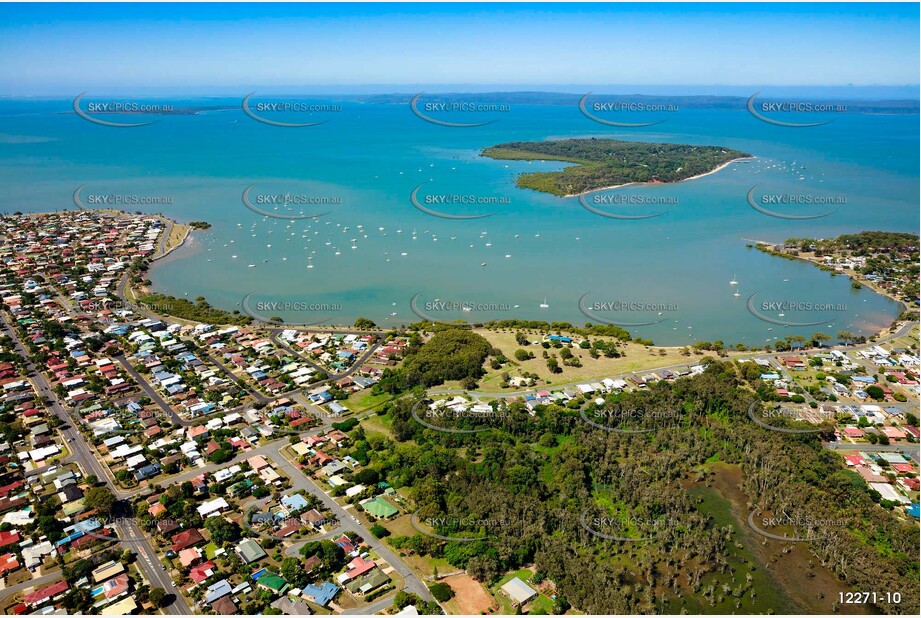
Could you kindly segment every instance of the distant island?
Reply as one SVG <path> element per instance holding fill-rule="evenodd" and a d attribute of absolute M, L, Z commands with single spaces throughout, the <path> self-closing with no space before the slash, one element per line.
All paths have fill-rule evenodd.
<path fill-rule="evenodd" d="M 480 153 L 484 156 L 504 160 L 555 160 L 577 164 L 559 171 L 521 173 L 517 179 L 517 186 L 566 197 L 636 183 L 673 183 L 709 174 L 738 159 L 751 158 L 750 154 L 716 146 L 699 146 L 678 144 L 631 142 L 608 139 L 587 138 L 534 142 L 509 142 L 486 148 Z"/>

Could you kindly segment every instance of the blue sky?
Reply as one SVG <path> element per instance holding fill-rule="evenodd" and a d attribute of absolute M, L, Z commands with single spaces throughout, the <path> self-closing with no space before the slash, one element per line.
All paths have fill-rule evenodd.
<path fill-rule="evenodd" d="M 138 4 L 54 5 L 0 4 L 0 95 L 72 94 L 76 91 L 137 89 L 188 92 L 256 86 L 477 84 L 487 86 L 586 84 L 767 85 L 902 85 L 919 83 L 919 16 L 917 4 L 841 4 L 466 4 L 355 4 L 347 5 L 229 4 L 176 5 Z"/>

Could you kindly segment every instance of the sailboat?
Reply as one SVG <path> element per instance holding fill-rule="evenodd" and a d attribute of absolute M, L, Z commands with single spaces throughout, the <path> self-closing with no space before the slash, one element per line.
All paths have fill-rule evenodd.
<path fill-rule="evenodd" d="M 547 302 L 547 298 L 545 297 L 544 301 L 541 303 L 540 303 L 539 307 L 543 309 L 549 308 L 549 304 Z"/>
<path fill-rule="evenodd" d="M 728 283 L 732 286 L 738 285 L 738 281 L 735 279 L 735 275 L 734 275 L 732 280 Z"/>

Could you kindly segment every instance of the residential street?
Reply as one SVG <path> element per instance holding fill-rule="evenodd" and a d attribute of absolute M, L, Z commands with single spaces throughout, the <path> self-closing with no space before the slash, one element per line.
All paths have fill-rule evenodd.
<path fill-rule="evenodd" d="M 18 352 L 27 362 L 27 366 L 33 374 L 32 380 L 38 386 L 39 392 L 51 402 L 50 408 L 64 424 L 63 434 L 71 453 L 69 460 L 77 463 L 87 475 L 93 474 L 120 498 L 119 493 L 106 471 L 80 433 L 73 425 L 73 421 L 65 409 L 61 406 L 42 373 L 33 365 L 25 348 L 14 330 L 9 324 L 5 314 L 1 313 L 4 331 L 13 339 Z M 170 614 L 191 614 L 191 609 L 181 595 L 176 594 L 171 580 L 162 568 L 150 543 L 133 522 L 118 522 L 117 528 L 121 528 L 119 538 L 138 539 L 121 542 L 138 554 L 137 565 L 142 574 L 152 587 L 161 587 L 176 598 L 163 610 Z"/>

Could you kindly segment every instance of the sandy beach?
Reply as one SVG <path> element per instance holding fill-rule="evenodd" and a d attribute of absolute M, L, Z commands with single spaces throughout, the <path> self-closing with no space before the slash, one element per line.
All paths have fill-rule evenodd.
<path fill-rule="evenodd" d="M 743 157 L 737 158 L 722 164 L 710 171 L 690 177 L 674 183 L 650 182 L 640 183 L 634 182 L 598 188 L 593 189 L 575 194 L 568 194 L 561 197 L 566 198 L 577 197 L 597 192 L 617 189 L 634 185 L 647 186 L 655 186 L 665 184 L 676 184 L 686 182 L 704 177 L 718 172 L 732 164 L 740 161 L 757 159 L 753 156 L 751 157 Z"/>

